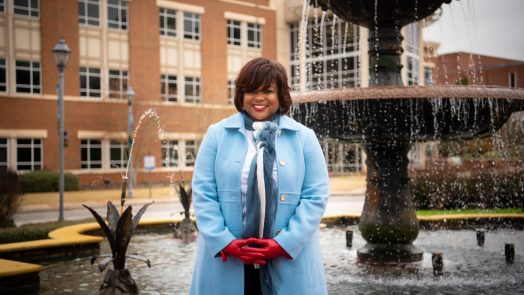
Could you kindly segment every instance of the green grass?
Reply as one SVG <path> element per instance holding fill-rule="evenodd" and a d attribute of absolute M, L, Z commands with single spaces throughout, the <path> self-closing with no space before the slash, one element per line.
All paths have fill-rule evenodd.
<path fill-rule="evenodd" d="M 512 208 L 508 209 L 464 209 L 442 210 L 417 210 L 417 215 L 422 216 L 440 215 L 463 214 L 520 214 L 524 213 L 523 209 L 517 208 Z"/>
<path fill-rule="evenodd" d="M 70 221 L 41 223 L 24 225 L 18 227 L 0 228 L 0 243 L 9 243 L 43 239 L 48 239 L 48 233 L 53 230 L 65 226 L 89 222 L 93 222 L 94 218 L 89 218 L 87 219 Z M 515 214 L 524 214 L 523 209 L 517 208 L 511 209 L 468 209 L 460 210 L 462 209 L 448 210 L 417 210 L 417 215 L 422 216 L 440 215 L 463 214 L 498 214 L 502 213 Z"/>

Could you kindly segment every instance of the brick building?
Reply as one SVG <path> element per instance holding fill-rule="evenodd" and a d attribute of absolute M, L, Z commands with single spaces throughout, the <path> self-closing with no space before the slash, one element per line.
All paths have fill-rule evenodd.
<path fill-rule="evenodd" d="M 456 52 L 439 55 L 433 60 L 435 66 L 433 76 L 434 84 L 446 85 L 444 84 L 481 85 L 489 85 L 516 88 L 524 88 L 524 61 L 514 60 L 465 52 Z"/>
<path fill-rule="evenodd" d="M 346 23 L 317 9 L 309 9 L 308 46 L 317 50 L 303 60 L 299 61 L 297 47 L 303 1 L 259 0 L 0 0 L 0 168 L 8 167 L 22 173 L 35 170 L 58 170 L 59 140 L 57 118 L 57 90 L 58 71 L 51 51 L 62 37 L 72 51 L 65 71 L 65 127 L 68 145 L 65 149 L 65 170 L 79 176 L 83 186 L 96 187 L 108 179 L 117 184 L 127 164 L 128 144 L 128 99 L 125 94 L 130 85 L 135 91 L 132 107 L 134 128 L 140 123 L 132 153 L 133 166 L 140 184 L 149 178 L 142 163 L 145 156 L 154 156 L 156 168 L 152 174 L 153 181 L 165 183 L 182 175 L 190 176 L 199 144 L 209 125 L 237 111 L 232 104 L 234 80 L 241 66 L 251 58 L 261 56 L 277 60 L 286 66 L 295 90 L 301 84 L 308 89 L 351 87 L 364 87 L 368 86 L 367 29 Z M 359 146 L 327 139 L 322 143 L 331 174 L 361 173 L 364 160 Z M 417 23 L 404 28 L 403 77 L 407 84 L 422 84 L 422 31 Z M 296 71 L 301 61 L 311 71 L 302 82 Z"/>

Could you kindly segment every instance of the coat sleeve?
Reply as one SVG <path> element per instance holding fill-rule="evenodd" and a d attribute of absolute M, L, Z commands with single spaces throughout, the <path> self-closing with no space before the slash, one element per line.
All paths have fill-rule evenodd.
<path fill-rule="evenodd" d="M 221 127 L 216 125 L 211 125 L 201 145 L 197 156 L 192 181 L 193 196 L 196 221 L 198 227 L 199 233 L 205 241 L 207 247 L 211 252 L 213 256 L 218 255 L 220 251 L 232 241 L 236 238 L 225 225 L 224 218 L 219 204 L 215 172 L 215 164 L 218 146 L 218 133 Z"/>
<path fill-rule="evenodd" d="M 329 181 L 327 169 L 323 153 L 319 143 L 314 133 L 311 129 L 307 129 L 306 135 L 303 143 L 305 174 L 301 194 L 300 202 L 296 209 L 294 214 L 290 219 L 287 227 L 281 230 L 279 234 L 274 238 L 293 259 L 299 255 L 304 246 L 308 244 L 309 240 L 317 230 L 324 213 L 328 198 L 328 185 Z"/>

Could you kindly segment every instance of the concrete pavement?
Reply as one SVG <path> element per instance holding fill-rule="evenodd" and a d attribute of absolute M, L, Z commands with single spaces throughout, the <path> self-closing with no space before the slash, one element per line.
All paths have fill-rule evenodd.
<path fill-rule="evenodd" d="M 364 205 L 365 182 L 365 176 L 330 177 L 330 197 L 326 210 L 325 216 L 333 216 L 352 213 L 360 214 Z M 120 194 L 118 190 L 98 191 L 67 192 L 64 204 L 64 216 L 65 220 L 91 219 L 92 215 L 81 204 L 87 205 L 93 208 L 103 216 L 105 215 L 106 203 L 109 199 L 118 207 L 120 203 L 118 198 Z M 154 201 L 144 214 L 143 219 L 159 219 L 172 218 L 179 214 L 183 209 L 178 199 L 174 192 L 168 193 L 166 188 L 155 188 L 150 199 L 149 194 L 139 191 L 134 198 L 126 199 L 126 205 L 132 205 L 135 213 L 143 204 Z M 24 196 L 25 200 L 14 217 L 15 225 L 56 221 L 58 218 L 59 206 L 54 192 L 49 194 L 33 194 Z"/>

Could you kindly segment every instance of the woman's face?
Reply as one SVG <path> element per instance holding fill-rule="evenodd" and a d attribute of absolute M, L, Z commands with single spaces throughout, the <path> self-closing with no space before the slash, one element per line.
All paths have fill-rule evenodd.
<path fill-rule="evenodd" d="M 245 111 L 254 121 L 262 121 L 266 120 L 275 114 L 276 114 L 280 106 L 278 96 L 277 88 L 275 82 L 272 82 L 270 87 L 263 91 L 259 90 L 252 92 L 244 92 L 243 107 Z"/>

